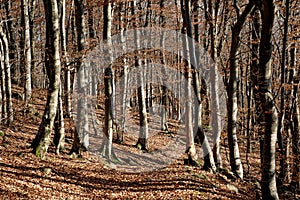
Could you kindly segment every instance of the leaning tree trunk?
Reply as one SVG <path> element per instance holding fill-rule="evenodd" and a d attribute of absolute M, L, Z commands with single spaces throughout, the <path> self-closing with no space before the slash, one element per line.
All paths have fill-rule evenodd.
<path fill-rule="evenodd" d="M 243 179 L 243 169 L 240 156 L 237 138 L 237 130 L 238 108 L 238 100 L 237 95 L 238 87 L 237 89 L 238 81 L 238 66 L 237 59 L 238 49 L 240 41 L 240 33 L 241 31 L 247 16 L 251 11 L 254 5 L 251 0 L 241 15 L 240 15 L 238 10 L 237 15 L 239 16 L 237 21 L 234 25 L 232 29 L 232 40 L 230 54 L 230 76 L 228 88 L 227 92 L 228 94 L 228 142 L 230 153 L 230 162 L 231 168 L 234 174 L 236 174 L 239 178 Z"/>
<path fill-rule="evenodd" d="M 35 138 L 32 143 L 33 151 L 38 157 L 44 159 L 50 143 L 50 136 L 52 131 L 57 110 L 58 102 L 58 96 L 60 85 L 60 77 L 61 69 L 60 56 L 60 52 L 59 39 L 60 41 L 59 32 L 59 20 L 57 2 L 56 0 L 44 0 L 44 7 L 46 14 L 46 41 L 45 50 L 46 48 L 45 57 L 45 63 L 49 80 L 49 89 L 46 106 L 44 112 L 41 124 L 40 125 L 39 130 Z"/>
<path fill-rule="evenodd" d="M 196 70 L 193 74 L 193 82 L 194 90 L 197 100 L 198 105 L 195 106 L 195 121 L 197 129 L 197 132 L 195 137 L 195 141 L 199 141 L 203 150 L 204 164 L 203 168 L 207 170 L 210 170 L 215 171 L 216 169 L 212 150 L 209 142 L 205 132 L 204 131 L 202 124 L 202 100 L 201 96 L 202 78 L 200 75 L 201 73 L 201 68 L 199 73 L 196 68 L 200 66 L 199 57 L 195 57 L 195 61 L 197 64 L 197 66 L 195 66 Z M 199 21 L 196 17 L 194 20 L 194 34 L 195 41 L 199 43 L 200 41 L 199 25 Z M 193 2 L 194 9 L 192 10 L 194 11 L 196 15 L 200 15 L 200 8 L 199 1 L 197 0 Z M 204 6 L 206 11 L 206 5 L 204 0 Z M 204 37 L 201 38 L 206 38 L 205 34 L 204 32 Z M 205 40 L 203 43 L 205 44 Z M 207 13 L 207 11 L 204 12 Z"/>
<path fill-rule="evenodd" d="M 261 37 L 259 51 L 259 68 L 258 72 L 259 82 L 259 96 L 263 111 L 264 115 L 265 128 L 264 133 L 264 139 L 262 157 L 263 155 L 262 166 L 262 180 L 261 178 L 262 185 L 261 190 L 263 199 L 279 199 L 278 197 L 276 183 L 276 161 L 275 157 L 276 151 L 276 142 L 277 136 L 278 118 L 277 111 L 275 105 L 274 98 L 272 94 L 272 45 L 271 41 L 272 33 L 275 11 L 275 6 L 273 0 L 264 0 L 260 6 L 260 9 L 262 21 Z"/>

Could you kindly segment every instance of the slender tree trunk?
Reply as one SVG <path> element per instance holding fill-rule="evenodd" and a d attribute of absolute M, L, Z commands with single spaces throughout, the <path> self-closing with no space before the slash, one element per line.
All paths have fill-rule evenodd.
<path fill-rule="evenodd" d="M 211 105 L 214 109 L 214 112 L 212 114 L 212 125 L 214 141 L 213 154 L 217 169 L 222 167 L 222 160 L 220 152 L 221 151 L 220 142 L 221 131 L 220 116 L 219 99 L 218 76 L 217 71 L 218 73 L 218 47 L 217 49 L 218 40 L 217 36 L 219 25 L 217 22 L 219 6 L 219 0 L 216 0 L 212 1 L 208 1 L 209 22 L 209 26 L 211 51 L 211 56 L 213 60 L 215 63 L 211 69 L 210 70 L 211 80 Z"/>
<path fill-rule="evenodd" d="M 113 85 L 112 87 L 113 81 L 113 77 L 112 69 L 109 67 L 105 69 L 104 88 L 105 86 L 105 107 L 104 136 L 102 145 L 100 149 L 101 154 L 109 159 L 112 159 L 113 152 L 112 149 L 113 142 L 112 144 L 113 136 L 113 104 L 112 100 L 113 96 Z"/>
<path fill-rule="evenodd" d="M 60 54 L 60 50 L 59 39 L 60 41 L 59 32 L 59 17 L 57 4 L 57 0 L 44 0 L 44 9 L 46 13 L 46 41 L 45 50 L 46 48 L 45 57 L 45 62 L 47 73 L 49 80 L 49 89 L 46 106 L 44 112 L 41 124 L 40 125 L 39 130 L 33 142 L 32 143 L 33 151 L 35 155 L 44 159 L 50 143 L 50 136 L 52 131 L 57 110 L 58 102 L 58 97 L 60 85 L 60 75 L 61 71 Z"/>
<path fill-rule="evenodd" d="M 115 90 L 114 83 L 114 74 L 113 70 L 111 66 L 108 66 L 105 70 L 105 76 L 104 80 L 105 86 L 105 108 L 104 135 L 103 142 L 100 148 L 100 152 L 101 151 L 103 156 L 107 157 L 108 159 L 112 159 L 113 157 L 111 156 L 115 156 L 112 148 L 113 144 L 113 135 L 114 113 L 114 88 Z M 105 4 L 103 10 L 104 23 L 103 24 L 103 40 L 107 42 L 108 45 L 112 45 L 111 37 L 112 19 L 112 3 L 107 0 L 105 2 Z M 107 49 L 107 54 L 113 56 L 110 51 L 110 49 Z M 110 60 L 109 64 L 113 60 L 109 57 Z"/>
<path fill-rule="evenodd" d="M 6 94 L 5 89 L 6 91 L 5 80 L 5 66 L 4 49 L 2 40 L 0 40 L 0 75 L 1 81 L 0 79 L 1 86 L 1 90 L 0 107 L 0 125 L 7 122 L 6 117 L 7 116 L 6 109 Z M 1 29 L 0 31 L 2 31 Z"/>
<path fill-rule="evenodd" d="M 239 16 L 237 20 L 232 29 L 232 38 L 230 54 L 230 76 L 228 88 L 227 94 L 228 92 L 228 142 L 230 153 L 230 163 L 232 171 L 240 178 L 243 179 L 243 169 L 240 156 L 237 138 L 237 130 L 238 108 L 237 88 L 238 80 L 238 69 L 237 56 L 240 40 L 240 33 L 242 29 L 247 16 L 251 11 L 254 5 L 251 0 L 246 7 L 243 13 L 240 15 L 238 10 L 237 16 Z"/>
<path fill-rule="evenodd" d="M 72 117 L 71 110 L 71 76 L 70 71 L 69 60 L 67 52 L 67 43 L 66 24 L 65 26 L 66 20 L 66 0 L 61 0 L 60 15 L 60 27 L 61 43 L 62 53 L 63 63 L 62 63 L 64 71 L 64 97 L 66 108 L 66 115 L 71 118 Z"/>
<path fill-rule="evenodd" d="M 65 140 L 65 134 L 64 119 L 63 110 L 62 93 L 62 86 L 60 85 L 58 100 L 58 104 L 56 116 L 55 121 L 55 134 L 53 140 L 53 142 L 56 147 L 56 152 L 59 156 L 59 152 L 63 150 L 64 150 Z"/>
<path fill-rule="evenodd" d="M 118 132 L 117 135 L 117 140 L 120 144 L 121 143 L 124 141 L 124 132 L 126 132 L 126 111 L 127 107 L 126 102 L 128 90 L 128 63 L 127 58 L 123 58 L 123 77 L 122 81 L 123 90 L 121 104 L 122 104 L 121 109 L 121 119 L 120 123 L 121 127 L 121 132 Z M 120 38 L 122 45 L 123 51 L 125 48 L 124 32 L 126 29 L 127 23 L 125 22 L 126 18 L 125 18 L 122 16 L 126 14 L 127 4 L 127 3 L 122 2 L 120 6 L 120 10 L 121 10 L 119 14 L 120 23 Z"/>
<path fill-rule="evenodd" d="M 8 31 L 7 35 L 9 42 L 9 57 L 12 62 L 11 63 L 11 82 L 13 83 L 17 83 L 18 85 L 18 78 L 16 67 L 17 69 L 16 61 L 17 57 L 16 48 L 17 50 L 16 38 L 16 34 L 15 27 L 16 29 L 16 24 L 13 19 L 12 14 L 11 4 L 12 4 L 11 0 L 7 0 L 5 5 L 7 22 L 7 31 Z"/>
<path fill-rule="evenodd" d="M 204 163 L 203 169 L 210 170 L 216 171 L 216 168 L 211 147 L 206 135 L 202 126 L 202 104 L 201 91 L 202 83 L 201 85 L 202 79 L 200 76 L 200 72 L 196 70 L 193 74 L 193 81 L 194 91 L 196 95 L 197 98 L 196 102 L 198 103 L 195 107 L 195 121 L 197 128 L 197 132 L 195 138 L 197 142 L 199 138 L 201 145 L 203 151 Z M 197 0 L 193 2 L 194 9 L 193 9 L 195 17 L 194 22 L 194 35 L 195 41 L 199 43 L 200 41 L 199 20 L 196 18 L 201 15 L 200 14 L 201 10 L 200 11 L 200 6 L 198 0 Z M 200 65 L 198 56 L 195 61 L 198 67 Z M 206 38 L 205 32 L 203 37 L 201 38 Z M 205 2 L 207 1 L 204 1 L 204 5 L 206 5 Z M 203 43 L 205 44 L 205 40 Z"/>
<path fill-rule="evenodd" d="M 7 125 L 11 125 L 13 123 L 14 119 L 14 115 L 12 105 L 12 98 L 11 79 L 11 71 L 9 55 L 9 47 L 8 40 L 5 33 L 4 33 L 1 24 L 0 27 L 0 37 L 3 49 L 4 63 L 3 62 L 4 66 L 5 84 L 6 89 L 5 87 L 6 103 L 6 110 L 4 110 L 7 114 Z"/>
<path fill-rule="evenodd" d="M 188 154 L 189 162 L 193 165 L 198 165 L 197 161 L 198 157 L 195 146 L 194 142 L 193 123 L 192 114 L 193 116 L 192 109 L 192 86 L 193 80 L 192 67 L 192 63 L 196 63 L 195 58 L 195 48 L 193 42 L 189 37 L 192 37 L 192 24 L 190 16 L 190 10 L 191 4 L 189 0 L 181 0 L 181 8 L 183 20 L 183 25 L 182 30 L 186 32 L 187 35 L 182 38 L 185 55 L 185 58 L 187 58 L 187 64 L 185 74 L 186 74 L 186 78 L 185 95 L 186 99 L 185 110 L 185 120 L 186 142 L 186 153 Z"/>
<path fill-rule="evenodd" d="M 28 12 L 29 16 L 30 38 L 30 44 L 31 68 L 31 87 L 33 87 L 37 86 L 37 82 L 38 76 L 37 77 L 35 71 L 36 69 L 36 53 L 35 49 L 36 43 L 36 31 L 34 22 L 35 16 L 35 12 L 36 0 L 28 0 Z"/>
<path fill-rule="evenodd" d="M 279 199 L 278 197 L 276 183 L 276 161 L 275 157 L 276 151 L 276 145 L 278 122 L 278 117 L 276 108 L 272 93 L 272 45 L 271 41 L 274 18 L 275 8 L 273 0 L 264 0 L 260 6 L 262 22 L 261 36 L 259 52 L 259 68 L 258 72 L 259 82 L 259 97 L 262 104 L 265 125 L 264 136 L 263 150 L 262 154 L 263 158 L 262 163 L 262 185 L 261 190 L 263 199 Z"/>
<path fill-rule="evenodd" d="M 31 98 L 32 92 L 31 73 L 31 63 L 31 45 L 30 40 L 31 42 L 30 31 L 29 13 L 28 6 L 29 8 L 28 0 L 22 0 L 22 15 L 24 23 L 24 42 L 25 62 L 25 83 L 24 87 L 25 93 L 25 102 L 26 106 L 27 106 Z"/>
<path fill-rule="evenodd" d="M 87 76 L 86 78 L 87 71 L 86 66 L 83 64 L 81 58 L 77 63 L 77 77 L 78 93 L 80 97 L 77 101 L 77 110 L 76 127 L 75 136 L 73 144 L 71 151 L 71 155 L 73 152 L 77 156 L 81 156 L 82 151 L 88 150 L 89 146 L 89 137 L 88 114 L 88 108 L 87 101 L 88 89 Z M 85 18 L 84 14 L 86 1 L 84 0 L 75 0 L 75 10 L 76 20 L 77 40 L 78 54 L 82 55 L 86 47 L 86 31 Z"/>
<path fill-rule="evenodd" d="M 140 59 L 136 57 L 136 66 L 139 70 L 139 74 L 138 78 L 139 84 L 138 93 L 139 113 L 139 121 L 140 129 L 138 141 L 136 145 L 137 145 L 137 147 L 143 150 L 147 150 L 148 148 L 148 123 L 147 116 L 146 103 L 145 99 L 146 97 L 146 93 L 144 81 L 144 75 L 143 73 L 141 59 Z M 137 40 L 139 40 L 139 36 L 137 36 Z"/>
<path fill-rule="evenodd" d="M 246 88 L 247 105 L 246 128 L 247 145 L 246 156 L 247 170 L 247 174 L 249 174 L 250 170 L 250 154 L 252 151 L 251 138 L 252 140 L 252 131 L 253 129 L 251 121 L 252 119 L 253 110 L 252 106 L 253 98 L 253 92 L 251 78 L 251 72 L 252 56 L 253 55 L 249 54 L 249 63 L 246 69 L 246 81 L 247 79 Z M 249 34 L 249 46 L 251 46 L 251 31 Z M 250 23 L 249 25 L 249 29 L 252 30 L 251 25 Z"/>
<path fill-rule="evenodd" d="M 165 52 L 161 52 L 161 62 L 163 66 L 161 70 L 162 72 L 162 96 L 161 103 L 163 107 L 161 110 L 161 130 L 164 131 L 169 131 L 168 129 L 167 116 L 168 98 L 166 83 L 166 72 L 164 68 L 166 67 L 165 58 Z M 160 16 L 160 23 L 161 27 L 165 28 L 166 19 L 162 11 L 164 8 L 165 10 L 165 0 L 161 0 L 160 3 L 160 7 L 161 11 Z M 164 48 L 165 43 L 164 45 L 165 36 L 163 32 L 160 39 L 161 46 L 163 50 Z"/>

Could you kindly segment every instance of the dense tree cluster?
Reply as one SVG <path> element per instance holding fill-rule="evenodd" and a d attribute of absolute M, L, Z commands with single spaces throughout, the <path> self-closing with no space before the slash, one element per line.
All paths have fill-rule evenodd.
<path fill-rule="evenodd" d="M 21 98 L 24 102 L 24 115 L 30 108 L 33 88 L 43 88 L 48 90 L 46 106 L 39 129 L 31 146 L 35 155 L 44 159 L 53 140 L 58 155 L 64 148 L 65 139 L 64 117 L 72 119 L 76 125 L 71 152 L 72 156 L 80 156 L 82 152 L 89 150 L 91 133 L 98 134 L 94 118 L 98 118 L 103 124 L 104 135 L 102 144 L 100 148 L 101 154 L 111 160 L 118 160 L 112 148 L 114 142 L 122 144 L 127 133 L 126 114 L 125 108 L 129 107 L 132 113 L 137 112 L 140 127 L 136 147 L 145 151 L 149 149 L 148 138 L 152 129 L 149 123 L 155 104 L 160 104 L 161 131 L 176 135 L 170 127 L 170 121 L 185 127 L 186 151 L 189 164 L 199 165 L 196 146 L 200 146 L 204 153 L 204 168 L 215 172 L 223 168 L 222 160 L 221 140 L 227 139 L 231 169 L 236 178 L 242 179 L 252 169 L 249 160 L 253 142 L 260 142 L 261 178 L 262 199 L 278 199 L 277 185 L 290 184 L 296 191 L 300 189 L 300 145 L 299 80 L 300 74 L 299 59 L 299 35 L 300 1 L 258 0 L 229 1 L 213 0 L 151 0 L 147 1 L 135 0 L 102 1 L 96 0 L 0 0 L 0 127 L 14 125 L 14 111 L 13 98 Z M 176 55 L 163 49 L 139 49 L 141 36 L 139 31 L 134 32 L 134 44 L 138 50 L 134 51 L 115 59 L 111 48 L 104 49 L 110 63 L 100 77 L 92 76 L 96 72 L 86 66 L 85 57 L 96 48 L 98 44 L 104 42 L 109 46 L 113 46 L 112 36 L 120 34 L 120 44 L 124 43 L 126 31 L 150 27 L 177 31 L 185 36 L 174 41 L 185 49 Z M 158 85 L 147 83 L 150 75 L 142 73 L 144 65 L 153 66 L 153 62 L 176 69 L 179 75 L 172 80 L 167 79 L 166 71 L 160 70 L 161 77 Z M 204 48 L 214 63 L 211 67 L 210 85 L 204 81 L 201 74 L 192 63 L 201 63 L 196 52 Z M 170 90 L 180 91 L 180 87 L 185 87 L 184 95 L 188 101 L 183 105 L 175 102 L 181 99 Z M 24 87 L 24 92 L 20 94 L 12 94 L 12 84 Z M 121 97 L 116 98 L 116 82 L 123 80 Z M 139 69 L 136 80 L 130 76 L 129 72 L 132 68 Z M 92 107 L 103 114 L 91 117 L 88 114 Z M 246 144 L 246 158 L 241 158 L 240 145 Z M 221 104 L 226 95 L 227 113 L 222 113 Z M 160 38 L 160 47 L 165 47 L 166 36 L 162 34 Z M 225 86 L 226 94 L 220 94 L 219 82 Z M 184 76 L 186 85 L 180 84 L 180 73 Z M 77 90 L 82 98 L 74 98 L 73 90 Z M 130 82 L 141 87 L 131 89 Z M 212 146 L 207 134 L 213 134 Z M 116 105 L 122 105 L 120 110 L 115 109 Z M 89 96 L 97 97 L 92 101 Z M 76 100 L 76 107 L 71 105 Z"/>

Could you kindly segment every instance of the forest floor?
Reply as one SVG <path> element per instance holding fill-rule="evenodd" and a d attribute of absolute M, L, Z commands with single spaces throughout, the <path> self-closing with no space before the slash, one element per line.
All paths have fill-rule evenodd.
<path fill-rule="evenodd" d="M 184 165 L 184 155 L 165 168 L 151 172 L 137 173 L 122 172 L 108 167 L 101 162 L 97 161 L 92 153 L 88 152 L 84 152 L 82 158 L 71 158 L 69 154 L 71 143 L 66 143 L 66 148 L 60 155 L 56 155 L 54 147 L 50 146 L 46 159 L 42 160 L 34 155 L 30 146 L 31 141 L 33 140 L 40 124 L 46 99 L 46 94 L 45 90 L 34 90 L 29 112 L 24 113 L 23 103 L 21 99 L 18 99 L 18 95 L 14 95 L 15 124 L 10 127 L 2 127 L 0 137 L 0 199 L 260 199 L 260 186 L 259 151 L 255 151 L 255 147 L 253 147 L 253 153 L 249 154 L 250 168 L 248 173 L 245 156 L 245 144 L 240 144 L 242 160 L 244 164 L 245 177 L 243 181 L 230 179 L 229 170 L 225 170 L 221 173 L 214 173 L 208 172 L 196 167 Z M 298 193 L 296 197 L 287 187 L 279 189 L 280 199 L 291 199 L 300 198 Z M 228 158 L 228 149 L 224 138 L 222 138 L 222 152 L 224 163 L 224 168 L 230 169 Z M 66 135 L 67 139 L 71 138 L 71 126 L 68 120 L 66 120 Z M 22 93 L 22 88 L 13 87 L 14 94 Z"/>

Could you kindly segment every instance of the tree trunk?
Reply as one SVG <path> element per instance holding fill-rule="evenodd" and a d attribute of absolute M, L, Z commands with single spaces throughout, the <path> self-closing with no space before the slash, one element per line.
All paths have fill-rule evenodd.
<path fill-rule="evenodd" d="M 66 115 L 71 118 L 72 117 L 71 110 L 71 76 L 70 71 L 69 60 L 67 52 L 67 43 L 66 24 L 65 26 L 66 18 L 66 0 L 61 0 L 60 15 L 60 27 L 61 43 L 62 53 L 63 63 L 62 63 L 64 71 L 64 93 L 64 97 L 66 108 Z"/>
<path fill-rule="evenodd" d="M 208 18 L 209 22 L 209 26 L 211 51 L 210 53 L 213 60 L 215 62 L 210 71 L 211 82 L 211 105 L 213 109 L 214 107 L 214 112 L 212 112 L 212 129 L 213 133 L 214 141 L 213 153 L 215 162 L 217 168 L 221 168 L 222 166 L 222 160 L 220 152 L 221 150 L 220 146 L 221 126 L 220 121 L 221 123 L 220 116 L 219 99 L 218 76 L 217 71 L 218 73 L 218 47 L 217 49 L 218 40 L 217 36 L 219 25 L 217 22 L 218 20 L 219 0 L 214 0 L 216 1 L 208 1 L 208 10 L 209 16 Z"/>
<path fill-rule="evenodd" d="M 31 68 L 31 81 L 32 87 L 38 86 L 37 85 L 37 81 L 39 76 L 35 73 L 36 67 L 36 53 L 35 49 L 36 43 L 36 31 L 34 23 L 35 14 L 35 10 L 36 0 L 28 0 L 28 12 L 29 16 L 30 38 L 30 44 Z"/>
<path fill-rule="evenodd" d="M 127 107 L 126 102 L 128 90 L 127 84 L 128 86 L 128 67 L 127 58 L 123 58 L 123 77 L 122 82 L 123 90 L 121 104 L 121 118 L 120 122 L 121 128 L 121 133 L 119 130 L 117 133 L 117 140 L 120 144 L 121 143 L 124 141 L 124 132 L 126 132 L 126 111 Z M 126 15 L 127 3 L 122 2 L 120 6 L 120 13 L 119 17 L 120 21 L 120 38 L 122 45 L 123 50 L 125 50 L 125 45 L 124 32 L 126 29 L 127 24 L 125 21 L 128 19 L 124 18 L 123 19 L 123 14 Z"/>
<path fill-rule="evenodd" d="M 5 105 L 6 100 L 5 83 L 5 66 L 4 49 L 2 40 L 0 40 L 0 79 L 1 77 L 0 81 L 1 85 L 0 86 L 1 90 L 0 99 L 0 126 L 2 123 L 6 123 L 6 103 Z M 0 31 L 2 31 L 1 29 Z"/>
<path fill-rule="evenodd" d="M 108 66 L 105 70 L 105 76 L 104 80 L 105 86 L 105 110 L 104 135 L 103 142 L 100 148 L 100 152 L 102 152 L 102 155 L 106 157 L 111 160 L 113 155 L 116 159 L 116 156 L 115 156 L 112 148 L 113 144 L 113 139 L 114 109 L 114 99 L 113 101 L 114 95 L 114 75 L 113 70 L 111 66 Z M 107 42 L 108 45 L 112 45 L 111 37 L 112 15 L 112 3 L 107 0 L 105 2 L 105 4 L 103 10 L 104 21 L 103 26 L 103 40 Z M 107 54 L 113 56 L 110 51 L 110 49 L 107 49 Z M 110 61 L 109 64 L 113 60 L 109 57 Z"/>
<path fill-rule="evenodd" d="M 46 41 L 45 50 L 46 48 L 45 57 L 45 62 L 47 73 L 49 80 L 49 89 L 46 106 L 44 112 L 41 124 L 40 125 L 39 130 L 35 138 L 32 143 L 33 151 L 35 155 L 44 159 L 50 143 L 50 136 L 52 131 L 57 110 L 58 102 L 58 97 L 60 85 L 60 81 L 61 65 L 60 61 L 59 30 L 59 20 L 57 2 L 56 0 L 44 0 L 44 9 L 46 13 Z"/>
<path fill-rule="evenodd" d="M 65 140 L 65 134 L 64 119 L 63 110 L 62 93 L 62 86 L 60 85 L 58 100 L 58 104 L 56 116 L 55 121 L 55 134 L 53 140 L 53 142 L 56 147 L 56 152 L 58 156 L 59 154 L 59 152 L 63 150 L 64 150 Z"/>
<path fill-rule="evenodd" d="M 79 98 L 77 100 L 77 110 L 76 127 L 75 136 L 70 154 L 74 153 L 76 157 L 77 156 L 81 156 L 82 151 L 88 150 L 89 146 L 89 137 L 88 114 L 88 108 L 87 101 L 88 89 L 87 76 L 86 78 L 87 71 L 86 67 L 83 63 L 81 59 L 83 54 L 86 47 L 86 29 L 84 11 L 85 13 L 85 0 L 75 0 L 75 9 L 76 21 L 77 39 L 77 43 L 78 53 L 82 56 L 78 56 L 81 58 L 77 62 L 77 81 Z"/>
<path fill-rule="evenodd" d="M 147 150 L 148 148 L 147 139 L 148 141 L 148 122 L 147 117 L 146 102 L 145 100 L 146 96 L 146 92 L 144 84 L 144 76 L 142 68 L 141 59 L 137 58 L 136 59 L 136 66 L 139 70 L 138 80 L 139 82 L 138 94 L 139 112 L 139 121 L 140 129 L 138 141 L 136 145 L 137 145 L 137 147 L 143 150 Z M 137 36 L 137 41 L 139 37 L 140 36 Z"/>
<path fill-rule="evenodd" d="M 275 107 L 275 104 L 272 93 L 272 45 L 271 41 L 272 33 L 275 11 L 274 4 L 273 0 L 264 0 L 260 6 L 260 10 L 261 14 L 262 22 L 261 36 L 259 52 L 259 67 L 258 73 L 259 81 L 259 97 L 262 104 L 262 110 L 263 108 L 265 126 L 264 135 L 263 150 L 262 154 L 263 158 L 262 163 L 262 185 L 261 190 L 263 199 L 279 199 L 278 197 L 276 183 L 276 161 L 275 157 L 276 151 L 276 142 L 277 136 L 278 118 L 277 111 Z"/>
<path fill-rule="evenodd" d="M 195 146 L 194 142 L 193 123 L 192 114 L 193 116 L 192 109 L 192 100 L 193 102 L 192 93 L 192 84 L 193 78 L 192 71 L 192 63 L 196 63 L 195 58 L 195 53 L 194 44 L 192 40 L 187 37 L 192 37 L 192 24 L 190 16 L 190 1 L 186 0 L 181 0 L 181 9 L 182 13 L 183 23 L 182 32 L 186 31 L 187 35 L 182 38 L 185 55 L 185 58 L 187 58 L 187 64 L 185 72 L 186 78 L 185 95 L 186 99 L 185 108 L 185 120 L 186 142 L 186 152 L 188 155 L 189 162 L 193 165 L 198 165 L 197 161 L 198 157 Z"/>
<path fill-rule="evenodd" d="M 32 92 L 31 73 L 31 49 L 31 45 L 30 40 L 31 42 L 30 32 L 29 13 L 28 6 L 29 8 L 28 0 L 22 0 L 22 16 L 24 24 L 24 42 L 25 62 L 25 83 L 24 87 L 25 93 L 25 105 L 27 106 L 31 98 Z"/>
<path fill-rule="evenodd" d="M 104 134 L 102 146 L 100 148 L 100 152 L 101 152 L 103 156 L 107 157 L 108 159 L 112 159 L 113 152 L 112 148 L 113 142 L 112 144 L 113 136 L 113 105 L 112 101 L 113 89 L 112 85 L 113 79 L 112 69 L 109 67 L 105 69 L 104 88 L 105 86 L 105 109 Z"/>
<path fill-rule="evenodd" d="M 3 49 L 3 51 L 2 53 L 4 57 L 4 66 L 5 84 L 5 89 L 6 103 L 5 101 L 3 102 L 7 104 L 6 105 L 6 110 L 3 111 L 7 113 L 7 125 L 11 125 L 13 123 L 14 119 L 14 117 L 12 105 L 11 78 L 11 71 L 9 55 L 9 48 L 8 41 L 6 35 L 3 31 L 1 24 L 0 27 L 0 37 Z"/>
<path fill-rule="evenodd" d="M 17 69 L 16 61 L 17 57 L 16 48 L 17 50 L 16 38 L 16 34 L 15 27 L 16 29 L 16 24 L 13 20 L 12 13 L 11 4 L 12 4 L 11 0 L 7 0 L 5 4 L 7 22 L 7 26 L 9 45 L 9 57 L 11 61 L 15 61 L 13 62 L 11 62 L 11 82 L 19 84 L 18 82 L 19 78 L 18 77 L 16 67 Z"/>
<path fill-rule="evenodd" d="M 161 112 L 161 129 L 162 131 L 166 131 L 168 132 L 167 113 L 168 101 L 168 97 L 166 83 L 166 73 L 165 69 L 166 65 L 165 56 L 165 52 L 162 51 L 160 57 L 161 55 L 161 62 L 163 66 L 161 70 L 162 74 L 162 94 L 161 103 L 162 107 Z M 160 7 L 161 11 L 160 16 L 160 26 L 163 28 L 165 28 L 165 24 L 166 22 L 165 17 L 162 11 L 165 7 L 165 0 L 161 0 L 160 3 Z M 160 39 L 161 46 L 163 50 L 165 45 L 164 43 L 165 37 L 164 33 L 163 32 Z"/>
<path fill-rule="evenodd" d="M 238 65 L 237 61 L 238 57 L 237 57 L 240 40 L 240 33 L 242 29 L 247 16 L 251 11 L 254 5 L 251 0 L 241 15 L 237 13 L 238 18 L 232 29 L 232 38 L 230 54 L 230 76 L 228 88 L 227 92 L 228 94 L 228 142 L 230 153 L 230 162 L 231 168 L 234 174 L 236 174 L 239 178 L 243 179 L 243 169 L 240 156 L 237 138 L 237 130 L 238 108 L 237 93 L 238 87 L 237 89 L 238 79 Z"/>

